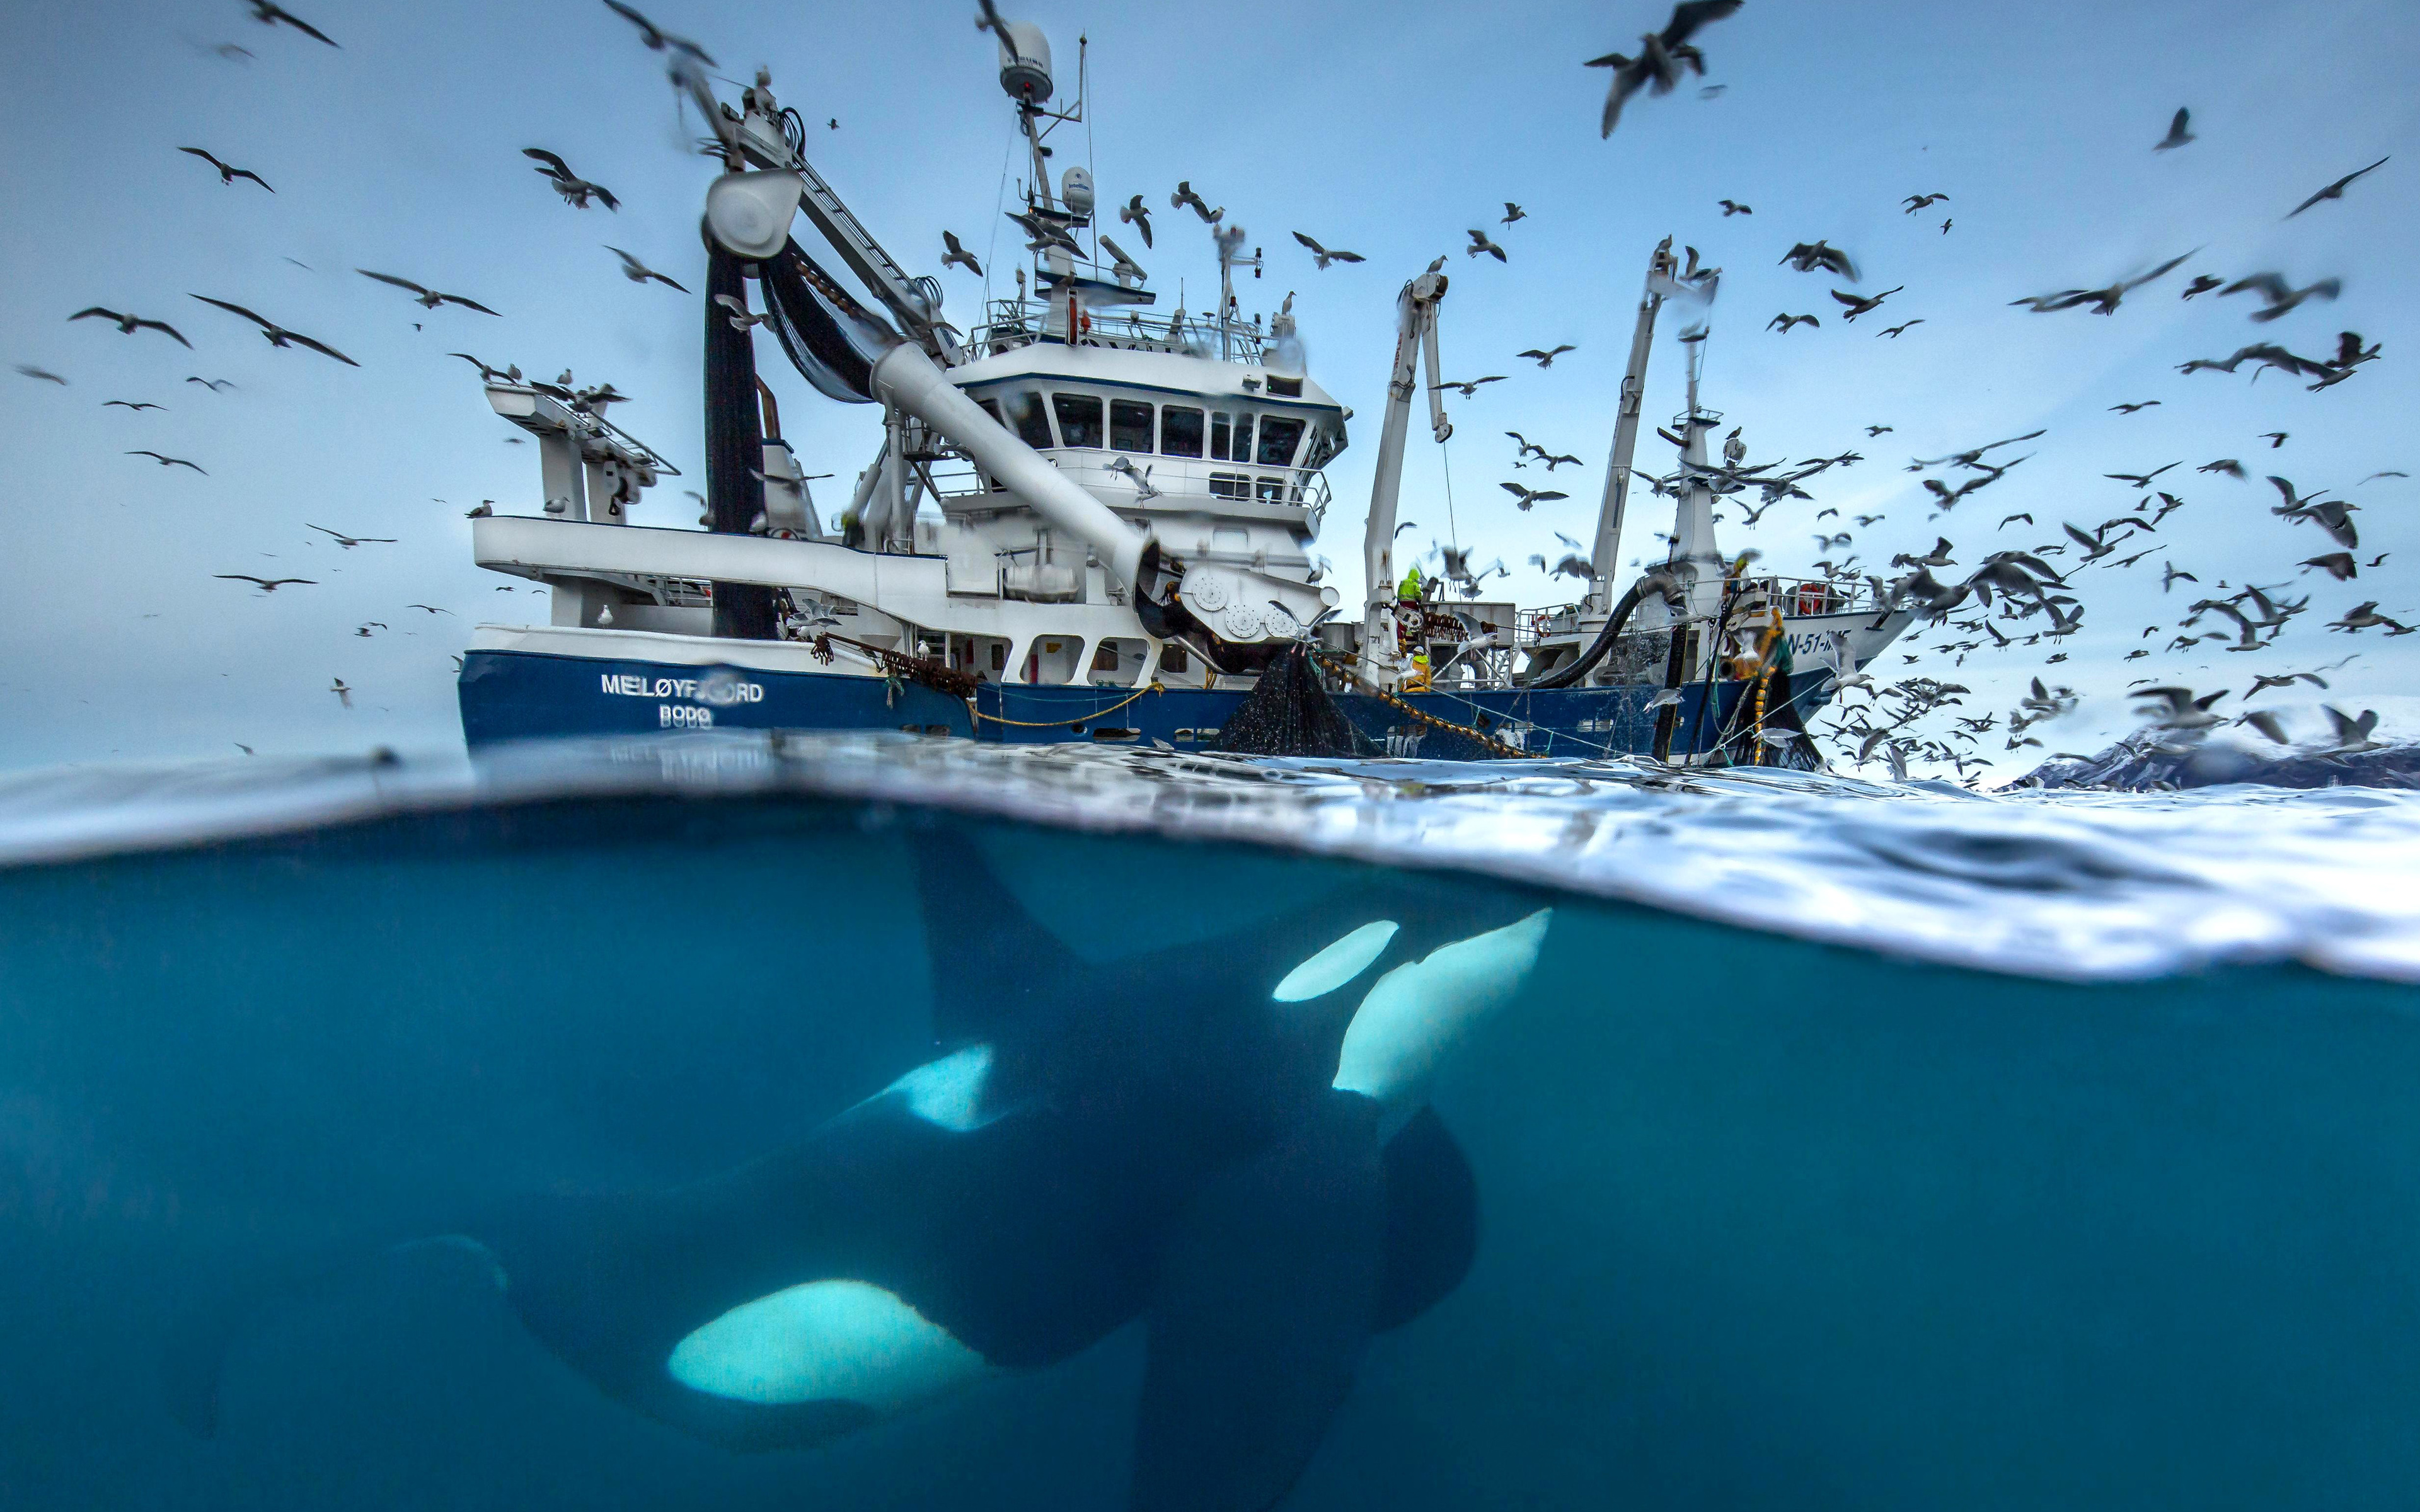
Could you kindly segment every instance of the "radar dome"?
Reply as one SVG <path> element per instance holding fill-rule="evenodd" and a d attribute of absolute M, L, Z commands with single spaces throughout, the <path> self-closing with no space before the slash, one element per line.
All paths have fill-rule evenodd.
<path fill-rule="evenodd" d="M 1095 208 L 1094 185 L 1089 170 L 1081 165 L 1070 165 L 1063 173 L 1062 182 L 1062 200 L 1069 210 L 1079 215 L 1090 215 Z"/>
<path fill-rule="evenodd" d="M 1028 22 L 1003 21 L 995 28 L 999 39 L 1001 64 L 1001 84 L 1007 95 L 1022 103 L 1040 104 L 1052 96 L 1051 54 L 1046 36 L 1038 25 Z"/>

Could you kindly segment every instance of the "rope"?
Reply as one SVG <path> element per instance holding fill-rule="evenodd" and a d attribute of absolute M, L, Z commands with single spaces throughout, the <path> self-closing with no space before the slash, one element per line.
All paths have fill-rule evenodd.
<path fill-rule="evenodd" d="M 1164 692 L 1162 685 L 1156 681 L 1115 704 L 1066 719 L 1048 721 L 1025 721 L 984 713 L 978 708 L 970 709 L 976 718 L 1012 727 L 1034 729 L 1062 728 L 1097 719 L 1125 708 L 1147 694 Z"/>
<path fill-rule="evenodd" d="M 1388 691 L 1364 679 L 1342 659 L 1330 653 L 1317 653 L 1318 659 L 1336 667 L 1349 678 L 1366 687 L 1371 694 L 1420 723 L 1462 735 L 1502 757 L 1526 760 L 1529 753 L 1511 746 L 1475 728 L 1454 724 L 1419 709 Z"/>

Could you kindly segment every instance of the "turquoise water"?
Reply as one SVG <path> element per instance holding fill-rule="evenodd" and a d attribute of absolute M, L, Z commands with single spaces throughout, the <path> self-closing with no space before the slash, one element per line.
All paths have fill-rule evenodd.
<path fill-rule="evenodd" d="M 482 773 L 361 764 L 27 779 L 1 795 L 0 1103 L 0 1506 L 1114 1508 L 1125 1504 L 1144 1349 L 1139 1329 L 813 1449 L 734 1454 L 613 1401 L 523 1328 L 477 1252 L 439 1244 L 379 1252 L 261 1313 L 227 1350 L 213 1438 L 169 1414 L 162 1362 L 193 1299 L 265 1257 L 443 1211 L 684 1185 L 779 1149 L 936 1054 L 936 980 L 925 923 L 1027 909 L 1086 963 L 1197 944 L 1204 975 L 1234 970 L 1275 920 L 1358 897 L 1416 896 L 1484 919 L 1554 908 L 1537 969 L 1443 1068 L 1432 1100 L 1477 1177 L 1480 1243 L 1467 1278 L 1410 1324 L 1374 1338 L 1286 1507 L 2410 1506 L 2420 1492 L 2420 996 L 2410 984 L 2414 806 L 2391 794 L 2000 801 L 1794 778 L 1673 782 L 1628 768 L 1289 767 L 840 741 L 775 751 L 739 741 L 554 753 Z M 920 887 L 915 857 L 934 835 L 970 838 L 988 871 Z"/>

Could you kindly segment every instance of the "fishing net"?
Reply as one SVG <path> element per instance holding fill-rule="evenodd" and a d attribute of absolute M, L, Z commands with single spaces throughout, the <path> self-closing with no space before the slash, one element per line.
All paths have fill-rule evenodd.
<path fill-rule="evenodd" d="M 1215 748 L 1232 754 L 1303 757 L 1352 757 L 1374 753 L 1374 743 L 1358 732 L 1322 684 L 1306 647 L 1298 643 L 1282 652 L 1261 674 L 1256 688 L 1226 721 Z"/>

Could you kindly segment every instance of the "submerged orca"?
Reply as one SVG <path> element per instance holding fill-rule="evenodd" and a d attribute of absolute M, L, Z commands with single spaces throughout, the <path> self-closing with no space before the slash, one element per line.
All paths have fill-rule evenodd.
<path fill-rule="evenodd" d="M 950 1052 L 833 1119 L 796 1146 L 697 1184 L 655 1194 L 539 1197 L 458 1236 L 484 1250 L 521 1322 L 547 1348 L 628 1407 L 705 1439 L 741 1450 L 814 1444 L 991 1374 L 1054 1364 L 1140 1318 L 1147 1330 L 1131 1504 L 1138 1512 L 1260 1512 L 1285 1495 L 1318 1445 L 1371 1334 L 1404 1324 L 1459 1285 L 1476 1252 L 1476 1190 L 1468 1163 L 1425 1099 L 1431 1072 L 1465 1027 L 1517 993 L 1536 962 L 1552 911 L 1513 918 L 1498 895 L 1411 878 L 1389 895 L 1342 895 L 1237 935 L 1095 964 L 1081 960 L 1009 897 L 963 837 L 935 829 L 916 837 L 939 1038 Z M 242 1319 L 224 1319 L 171 1351 L 171 1395 L 188 1425 L 210 1432 L 220 1365 Z"/>

